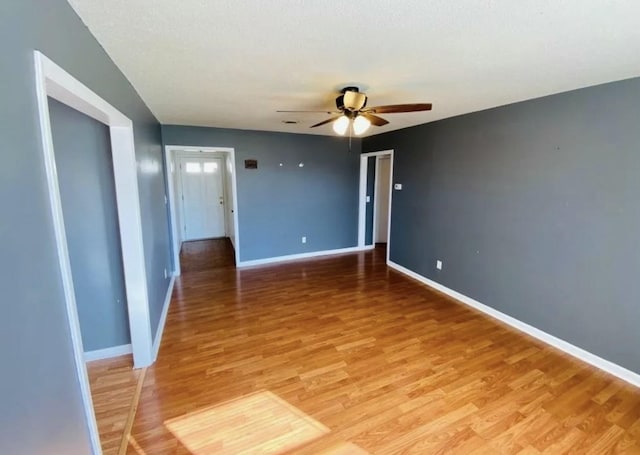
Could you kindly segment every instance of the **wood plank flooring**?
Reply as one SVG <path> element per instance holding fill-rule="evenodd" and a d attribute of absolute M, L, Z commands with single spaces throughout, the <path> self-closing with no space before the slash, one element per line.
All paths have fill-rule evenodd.
<path fill-rule="evenodd" d="M 268 455 L 273 455 L 294 449 L 308 442 L 319 438 L 330 432 L 328 428 L 301 412 L 272 393 L 264 391 L 248 395 L 168 421 L 165 426 L 193 453 L 214 453 L 224 455 L 233 455 L 250 452 Z"/>
<path fill-rule="evenodd" d="M 383 249 L 368 252 L 236 271 L 231 265 L 186 272 L 177 280 L 157 363 L 148 368 L 128 450 L 132 454 L 194 454 L 214 453 L 172 431 L 172 425 L 189 430 L 189 419 L 224 403 L 261 392 L 271 393 L 328 429 L 327 433 L 283 453 L 308 454 L 326 453 L 415 454 L 457 453 L 534 454 L 575 454 L 640 453 L 640 390 L 486 317 L 385 267 Z M 203 438 L 224 422 L 200 418 L 192 420 Z M 262 430 L 249 425 L 251 410 L 237 422 L 248 435 Z"/>
<path fill-rule="evenodd" d="M 93 361 L 86 364 L 89 377 L 91 393 L 102 447 L 104 455 L 117 455 L 120 446 L 130 409 L 140 371 L 132 369 L 133 363 L 131 354 L 117 358 Z"/>
<path fill-rule="evenodd" d="M 220 238 L 222 239 L 192 241 L 184 242 L 181 249 L 180 255 L 181 273 L 199 272 L 224 267 L 233 267 L 235 264 L 233 247 L 229 238 Z"/>

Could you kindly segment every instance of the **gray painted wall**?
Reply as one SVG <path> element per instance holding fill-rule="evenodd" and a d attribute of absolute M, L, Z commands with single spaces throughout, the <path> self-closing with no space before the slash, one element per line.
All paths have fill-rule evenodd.
<path fill-rule="evenodd" d="M 38 49 L 128 116 L 134 121 L 146 262 L 154 328 L 157 324 L 168 281 L 163 278 L 163 269 L 168 266 L 168 239 L 161 160 L 160 129 L 156 120 L 128 82 L 64 0 L 3 0 L 0 4 L 0 100 L 0 135 L 5 160 L 0 168 L 0 205 L 2 209 L 0 256 L 6 259 L 0 267 L 0 287 L 3 291 L 0 324 L 0 358 L 4 367 L 0 379 L 0 454 L 86 454 L 89 450 L 88 434 L 85 427 L 79 388 L 75 374 L 71 343 L 56 252 L 39 132 L 32 50 Z"/>
<path fill-rule="evenodd" d="M 91 351 L 130 343 L 125 285 L 122 261 L 109 128 L 105 125 L 51 98 L 49 105 L 56 162 L 68 247 L 84 350 Z"/>
<path fill-rule="evenodd" d="M 236 156 L 241 260 L 245 261 L 301 253 L 357 246 L 358 193 L 360 141 L 354 139 L 352 152 L 348 152 L 347 139 L 334 137 L 226 129 L 162 125 L 163 142 L 167 145 L 234 147 Z M 258 159 L 258 170 L 244 169 L 244 159 Z M 301 236 L 307 236 L 307 244 L 301 244 Z M 297 167 L 302 162 L 305 167 Z"/>
<path fill-rule="evenodd" d="M 391 242 L 391 260 L 505 313 L 640 374 L 640 279 L 640 127 L 640 79 L 632 79 L 534 100 L 397 131 L 365 139 L 363 151 L 395 149 L 394 182 L 403 183 L 403 191 L 394 191 Z M 436 258 L 444 262 L 442 272 L 435 269 Z"/>

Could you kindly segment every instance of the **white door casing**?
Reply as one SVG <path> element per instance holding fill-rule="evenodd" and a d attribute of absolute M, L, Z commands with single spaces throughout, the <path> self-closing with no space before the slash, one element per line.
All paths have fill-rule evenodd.
<path fill-rule="evenodd" d="M 226 158 L 229 171 L 225 176 L 228 181 L 227 186 L 227 216 L 232 217 L 232 221 L 228 221 L 228 225 L 232 232 L 227 232 L 233 244 L 236 264 L 240 263 L 240 253 L 241 243 L 238 218 L 239 213 L 238 208 L 235 149 L 230 147 L 191 146 L 179 145 L 165 145 L 165 169 L 168 175 L 172 174 L 173 178 L 168 178 L 168 198 L 172 239 L 173 272 L 177 277 L 181 272 L 179 256 L 182 243 L 184 241 L 181 215 L 181 190 L 179 166 L 181 156 L 209 156 L 217 158 Z"/>
<path fill-rule="evenodd" d="M 390 157 L 389 199 L 388 209 L 387 236 L 387 253 L 386 260 L 388 264 L 390 260 L 391 240 L 391 219 L 393 200 L 393 177 L 394 149 L 381 151 L 362 153 L 360 157 L 360 173 L 359 196 L 358 223 L 358 247 L 364 249 L 373 248 L 374 245 L 369 246 L 365 245 L 366 217 L 366 201 L 368 158 L 373 156 L 377 157 L 387 155 Z"/>
<path fill-rule="evenodd" d="M 57 250 L 77 377 L 81 394 L 87 428 L 93 454 L 102 454 L 86 368 L 76 304 L 56 167 L 48 105 L 48 97 L 53 98 L 74 109 L 109 126 L 110 133 L 120 235 L 134 364 L 136 368 L 149 365 L 153 362 L 151 329 L 143 241 L 137 170 L 132 121 L 114 107 L 38 51 L 34 51 L 35 83 L 42 145 L 51 213 Z"/>
<path fill-rule="evenodd" d="M 184 239 L 184 224 L 182 220 L 182 206 L 179 202 L 180 197 L 181 199 L 180 164 L 179 159 L 168 156 L 166 160 L 167 164 L 167 173 L 170 177 L 167 179 L 169 183 L 168 188 L 171 217 L 172 233 L 175 237 L 174 239 L 174 244 L 181 245 Z M 177 273 L 179 270 L 175 269 L 173 273 Z"/>
<path fill-rule="evenodd" d="M 231 158 L 228 154 L 225 158 L 225 196 L 226 200 L 225 202 L 227 226 L 226 234 L 229 238 L 235 250 L 236 247 L 234 210 L 235 204 L 234 195 L 232 181 L 233 183 L 233 163 Z"/>

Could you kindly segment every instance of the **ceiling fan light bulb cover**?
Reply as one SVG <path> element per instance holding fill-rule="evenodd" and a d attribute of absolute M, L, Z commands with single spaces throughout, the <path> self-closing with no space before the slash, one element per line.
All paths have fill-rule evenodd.
<path fill-rule="evenodd" d="M 359 136 L 366 132 L 369 128 L 371 124 L 371 123 L 368 118 L 361 116 L 357 116 L 354 120 L 353 124 L 354 134 Z"/>
<path fill-rule="evenodd" d="M 345 108 L 355 111 L 359 110 L 365 105 L 366 101 L 366 95 L 363 93 L 351 91 L 346 91 L 344 94 L 343 103 Z"/>
<path fill-rule="evenodd" d="M 345 116 L 341 116 L 336 120 L 334 121 L 332 126 L 335 133 L 339 134 L 340 135 L 344 135 L 346 132 L 349 126 L 349 118 Z"/>

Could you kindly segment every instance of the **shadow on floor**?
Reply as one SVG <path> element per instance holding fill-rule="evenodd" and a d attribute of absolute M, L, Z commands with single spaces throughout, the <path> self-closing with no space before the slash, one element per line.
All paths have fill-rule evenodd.
<path fill-rule="evenodd" d="M 229 238 L 219 238 L 217 239 L 212 239 L 184 242 L 181 249 L 180 256 L 181 273 L 195 272 L 235 266 L 235 258 L 234 249 Z"/>

